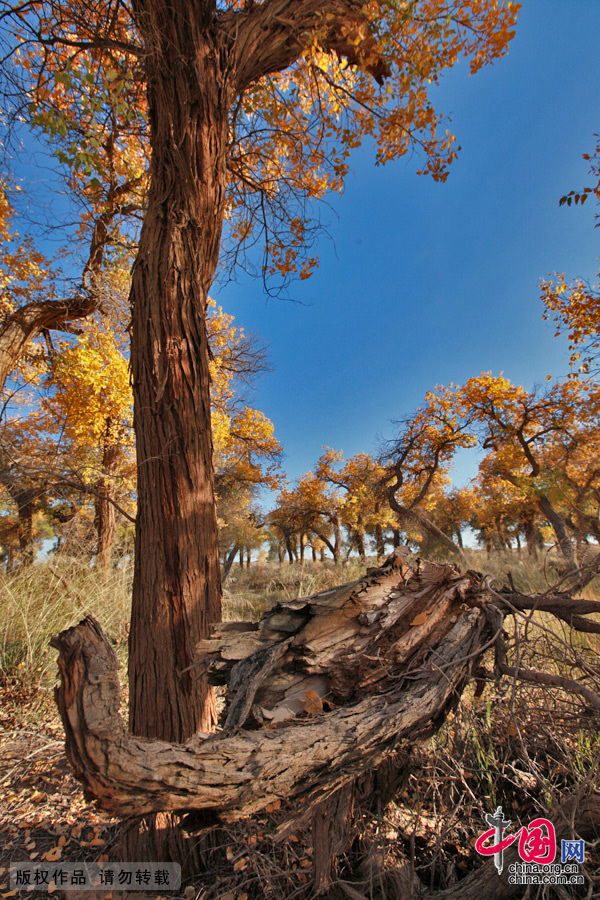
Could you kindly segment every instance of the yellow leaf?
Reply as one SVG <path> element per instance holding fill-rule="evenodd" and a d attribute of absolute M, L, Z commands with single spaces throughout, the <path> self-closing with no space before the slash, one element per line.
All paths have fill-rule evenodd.
<path fill-rule="evenodd" d="M 323 711 L 323 702 L 317 692 L 313 690 L 310 690 L 306 692 L 303 708 L 308 715 L 320 715 Z"/>
<path fill-rule="evenodd" d="M 278 799 L 276 800 L 271 802 L 264 808 L 268 812 L 273 812 L 279 809 L 281 805 L 281 801 Z"/>
<path fill-rule="evenodd" d="M 410 623 L 411 626 L 419 626 L 425 624 L 430 611 L 424 611 L 416 616 Z"/>

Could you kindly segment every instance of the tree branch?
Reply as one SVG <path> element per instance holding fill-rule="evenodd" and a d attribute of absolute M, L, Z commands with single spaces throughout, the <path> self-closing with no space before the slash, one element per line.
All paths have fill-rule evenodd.
<path fill-rule="evenodd" d="M 362 62 L 367 52 L 374 50 L 375 41 L 369 30 L 369 21 L 364 12 L 364 3 L 360 0 L 268 0 L 263 3 L 242 11 L 225 13 L 220 20 L 221 28 L 228 32 L 234 45 L 237 88 L 239 93 L 264 76 L 282 71 L 294 63 L 309 46 L 317 32 L 319 44 L 325 51 L 336 53 L 353 65 L 361 66 L 380 83 L 389 75 L 389 68 L 382 59 L 364 66 Z M 366 37 L 353 44 L 347 37 L 353 29 L 367 26 Z"/>

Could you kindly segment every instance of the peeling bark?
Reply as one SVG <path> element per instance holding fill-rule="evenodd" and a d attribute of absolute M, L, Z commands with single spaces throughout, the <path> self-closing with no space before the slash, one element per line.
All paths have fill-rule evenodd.
<path fill-rule="evenodd" d="M 184 744 L 148 740 L 125 733 L 119 715 L 119 686 L 115 654 L 91 616 L 52 640 L 59 653 L 61 683 L 56 695 L 66 734 L 68 755 L 89 797 L 95 797 L 103 808 L 121 816 L 166 811 L 202 810 L 206 821 L 231 821 L 256 812 L 277 798 L 305 802 L 307 810 L 386 759 L 400 740 L 430 734 L 457 699 L 490 636 L 491 625 L 484 609 L 491 599 L 484 582 L 476 573 L 420 562 L 413 571 L 399 554 L 357 582 L 298 601 L 278 605 L 257 625 L 226 623 L 217 627 L 214 639 L 201 643 L 202 665 L 214 681 L 230 680 L 229 715 L 223 732 L 208 736 L 198 732 Z"/>

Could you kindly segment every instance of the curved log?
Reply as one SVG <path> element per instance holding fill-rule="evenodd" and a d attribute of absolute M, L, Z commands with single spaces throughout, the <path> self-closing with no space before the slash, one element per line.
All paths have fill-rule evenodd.
<path fill-rule="evenodd" d="M 199 810 L 226 822 L 255 812 L 277 799 L 305 800 L 307 808 L 382 761 L 401 739 L 411 739 L 430 730 L 458 698 L 493 631 L 484 609 L 490 598 L 484 580 L 475 572 L 460 573 L 453 567 L 420 562 L 413 570 L 398 553 L 360 581 L 292 603 L 279 605 L 248 631 L 248 623 L 217 626 L 215 639 L 204 648 L 203 667 L 222 679 L 224 666 L 231 676 L 232 710 L 226 731 L 209 736 L 198 733 L 183 746 L 135 737 L 125 732 L 119 714 L 119 685 L 116 656 L 92 616 L 52 640 L 59 653 L 60 683 L 55 694 L 65 728 L 67 754 L 89 798 L 96 798 L 102 808 L 119 815 L 142 815 L 153 812 Z M 290 677 L 320 685 L 318 690 L 304 684 L 304 707 L 290 711 L 293 718 L 277 723 L 277 708 L 290 705 Z M 238 727 L 251 717 L 252 731 Z M 324 699 L 330 710 L 322 713 Z"/>

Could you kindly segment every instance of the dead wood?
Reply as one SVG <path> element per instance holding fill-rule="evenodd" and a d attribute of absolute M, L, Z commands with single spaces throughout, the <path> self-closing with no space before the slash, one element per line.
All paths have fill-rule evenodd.
<path fill-rule="evenodd" d="M 502 597 L 479 573 L 408 559 L 401 548 L 382 565 L 358 581 L 305 598 L 277 605 L 257 623 L 223 623 L 213 627 L 213 637 L 198 644 L 199 659 L 189 674 L 208 675 L 213 683 L 229 684 L 224 729 L 210 736 L 198 733 L 183 745 L 136 737 L 125 732 L 119 714 L 119 684 L 115 654 L 91 616 L 51 641 L 58 650 L 61 681 L 55 695 L 65 728 L 68 755 L 88 795 L 113 814 L 140 815 L 162 811 L 199 811 L 198 825 L 216 820 L 231 821 L 256 812 L 275 800 L 294 800 L 294 817 L 304 815 L 364 773 L 375 771 L 402 743 L 433 732 L 459 697 L 483 653 L 501 636 L 503 616 L 510 610 L 515 595 L 502 607 Z M 586 600 L 575 606 L 563 605 L 564 614 L 596 612 Z M 332 847 L 339 842 L 333 833 L 325 841 Z M 340 805 L 340 834 L 345 813 Z"/>
<path fill-rule="evenodd" d="M 378 766 L 402 739 L 414 738 L 436 728 L 449 706 L 456 702 L 492 632 L 484 610 L 491 597 L 480 575 L 420 561 L 412 568 L 400 553 L 357 582 L 273 608 L 257 625 L 227 623 L 216 627 L 214 639 L 201 643 L 202 667 L 215 680 L 229 680 L 231 698 L 225 731 L 209 736 L 198 733 L 184 745 L 134 737 L 124 731 L 119 715 L 119 687 L 116 656 L 91 616 L 52 640 L 59 652 L 61 683 L 55 695 L 65 728 L 68 755 L 89 797 L 95 797 L 103 808 L 120 815 L 143 815 L 151 812 L 199 810 L 228 822 L 253 813 L 279 798 L 305 802 L 307 810 L 367 770 Z"/>

